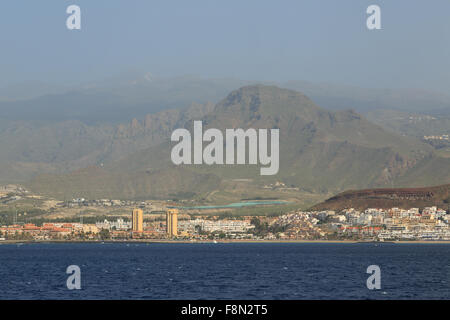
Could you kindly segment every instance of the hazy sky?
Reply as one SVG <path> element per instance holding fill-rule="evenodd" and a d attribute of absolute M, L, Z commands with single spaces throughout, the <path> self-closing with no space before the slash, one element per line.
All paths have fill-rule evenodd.
<path fill-rule="evenodd" d="M 2 0 L 0 4 L 0 86 L 31 80 L 66 83 L 103 78 L 129 69 L 140 70 L 163 76 L 191 74 L 207 77 L 233 77 L 252 80 L 270 80 L 281 81 L 295 79 L 330 82 L 371 87 L 411 87 L 450 91 L 450 0 L 421 1 L 409 0 L 291 0 L 163 0 L 159 1 L 143 0 L 73 0 L 69 1 L 55 0 L 36 1 Z M 72 32 L 66 28 L 66 7 L 72 4 L 80 5 L 82 14 L 82 30 Z M 369 31 L 366 27 L 366 8 L 372 4 L 379 4 L 382 10 L 382 30 Z"/>

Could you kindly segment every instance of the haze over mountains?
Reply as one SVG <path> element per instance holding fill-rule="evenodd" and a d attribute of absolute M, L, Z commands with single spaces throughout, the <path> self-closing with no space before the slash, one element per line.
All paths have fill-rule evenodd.
<path fill-rule="evenodd" d="M 332 110 L 351 108 L 369 115 L 379 109 L 374 106 L 381 106 L 383 112 L 434 114 L 445 125 L 445 117 L 450 114 L 450 99 L 444 95 L 425 92 L 402 90 L 367 90 L 337 86 L 316 85 L 305 82 L 287 82 L 286 87 L 302 88 L 305 94 L 269 85 L 250 85 L 245 81 L 230 79 L 211 80 L 188 77 L 173 79 L 159 79 L 145 73 L 143 77 L 108 81 L 61 92 L 20 99 L 2 96 L 0 110 L 0 183 L 18 182 L 26 184 L 36 191 L 62 198 L 81 196 L 88 197 L 137 198 L 168 197 L 172 195 L 191 197 L 229 188 L 231 179 L 249 179 L 248 188 L 258 188 L 262 185 L 280 180 L 288 185 L 313 193 L 325 193 L 376 186 L 416 186 L 441 184 L 450 182 L 450 159 L 438 156 L 432 147 L 415 138 L 402 136 L 394 132 L 405 134 L 400 127 L 389 128 L 389 122 L 383 122 L 388 130 L 374 124 L 355 111 L 328 111 L 317 106 L 315 102 Z M 203 120 L 207 127 L 224 128 L 280 128 L 280 173 L 275 177 L 259 177 L 258 166 L 234 167 L 174 167 L 170 161 L 170 134 L 174 129 L 182 127 L 189 128 L 194 120 Z"/>
<path fill-rule="evenodd" d="M 274 82 L 262 81 L 248 81 L 230 78 L 208 79 L 191 76 L 168 78 L 158 77 L 148 73 L 141 74 L 131 73 L 99 81 L 70 86 L 28 82 L 0 88 L 0 119 L 19 120 L 38 120 L 49 121 L 78 120 L 88 123 L 109 122 L 122 123 L 136 117 L 141 117 L 161 110 L 185 108 L 192 103 L 219 102 L 231 91 L 246 85 L 257 84 L 273 85 L 302 92 L 322 107 L 331 110 L 353 109 L 358 112 L 364 114 L 377 110 L 394 110 L 398 112 L 450 116 L 450 95 L 437 92 L 415 89 L 390 89 L 362 88 L 351 86 L 303 81 Z"/>

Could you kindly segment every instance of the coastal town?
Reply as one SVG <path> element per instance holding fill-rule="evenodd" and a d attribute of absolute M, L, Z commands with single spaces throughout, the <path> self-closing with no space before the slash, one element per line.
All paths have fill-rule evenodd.
<path fill-rule="evenodd" d="M 331 240 L 380 241 L 392 240 L 401 241 L 443 241 L 450 240 L 450 213 L 435 206 L 430 207 L 405 209 L 395 208 L 385 209 L 371 208 L 361 211 L 351 208 L 336 212 L 332 210 L 314 211 L 295 210 L 281 215 L 266 215 L 238 216 L 218 214 L 186 214 L 183 209 L 168 206 L 157 211 L 150 211 L 152 207 L 151 202 L 135 202 L 102 200 L 88 201 L 84 199 L 74 199 L 64 204 L 64 206 L 87 206 L 91 205 L 114 206 L 139 205 L 126 215 L 114 219 L 110 218 L 98 219 L 94 222 L 73 221 L 55 222 L 44 221 L 40 223 L 18 221 L 16 216 L 12 223 L 0 224 L 0 241 L 16 240 L 25 241 L 141 241 L 145 240 L 164 241 L 260 241 Z"/>

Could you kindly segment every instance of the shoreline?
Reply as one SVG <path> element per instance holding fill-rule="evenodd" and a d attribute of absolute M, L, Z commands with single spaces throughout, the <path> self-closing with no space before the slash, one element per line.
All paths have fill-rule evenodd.
<path fill-rule="evenodd" d="M 104 240 L 106 241 L 98 240 L 79 240 L 81 241 L 73 240 L 69 241 L 65 240 L 6 240 L 0 241 L 0 245 L 5 244 L 72 244 L 76 243 L 95 244 L 110 244 L 114 243 L 135 244 L 141 243 L 154 244 L 222 244 L 245 243 L 254 244 L 277 243 L 284 244 L 282 243 L 327 244 L 450 244 L 450 240 L 432 240 L 428 241 L 422 240 L 389 241 L 374 241 L 352 240 L 214 240 L 181 240 L 159 239 L 137 239 L 135 240 Z"/>

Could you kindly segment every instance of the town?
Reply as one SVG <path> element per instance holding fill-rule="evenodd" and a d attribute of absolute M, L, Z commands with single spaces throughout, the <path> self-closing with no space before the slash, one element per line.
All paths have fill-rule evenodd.
<path fill-rule="evenodd" d="M 383 241 L 387 240 L 406 241 L 443 241 L 450 240 L 450 213 L 437 207 L 431 207 L 403 209 L 397 208 L 385 209 L 369 208 L 361 212 L 352 208 L 336 212 L 331 210 L 321 211 L 306 211 L 296 210 L 277 216 L 258 216 L 192 215 L 182 214 L 179 208 L 167 207 L 163 218 L 149 213 L 140 208 L 133 209 L 129 216 L 115 219 L 104 219 L 95 223 L 67 222 L 19 223 L 15 220 L 12 224 L 0 225 L 0 240 L 31 241 L 134 241 L 152 240 L 171 241 L 265 241 L 326 240 Z"/>

